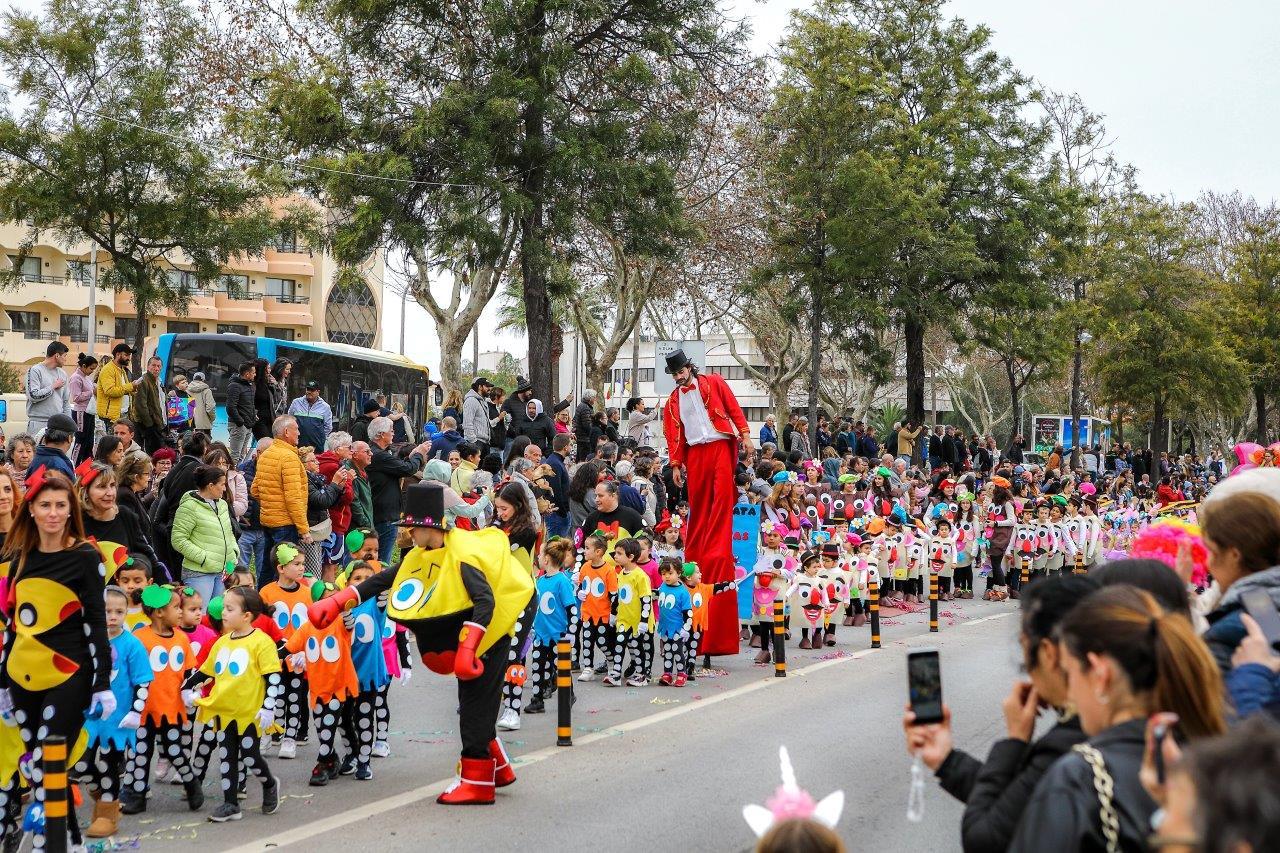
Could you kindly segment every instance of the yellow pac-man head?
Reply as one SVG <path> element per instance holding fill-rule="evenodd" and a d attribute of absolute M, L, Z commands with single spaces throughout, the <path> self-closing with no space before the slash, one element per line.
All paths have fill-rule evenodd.
<path fill-rule="evenodd" d="M 10 676 L 20 687 L 33 691 L 50 689 L 62 683 L 79 669 L 79 664 L 45 645 L 37 637 L 81 610 L 81 602 L 71 590 L 61 584 L 45 578 L 28 578 L 20 581 L 16 591 L 17 606 L 14 618 L 15 640 L 6 665 Z"/>

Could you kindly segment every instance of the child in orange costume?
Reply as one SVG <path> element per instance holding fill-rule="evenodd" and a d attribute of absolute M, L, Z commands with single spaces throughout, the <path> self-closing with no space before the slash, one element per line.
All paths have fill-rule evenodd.
<path fill-rule="evenodd" d="M 163 749 L 163 756 L 178 773 L 183 782 L 189 808 L 194 811 L 203 807 L 204 795 L 188 758 L 193 730 L 186 709 L 191 697 L 183 695 L 182 684 L 185 677 L 197 667 L 196 655 L 185 632 L 177 628 L 181 618 L 181 595 L 175 587 L 151 585 L 141 591 L 142 608 L 152 624 L 137 629 L 134 634 L 143 645 L 153 674 L 142 716 L 133 755 L 125 774 L 120 808 L 126 815 L 144 812 L 147 806 L 148 781 L 153 753 Z"/>
<path fill-rule="evenodd" d="M 311 774 L 310 785 L 322 786 L 339 777 L 339 769 L 336 742 L 344 704 L 352 700 L 359 692 L 358 680 L 351 654 L 351 634 L 345 619 L 338 619 L 322 630 L 307 622 L 286 641 L 285 648 L 292 655 L 287 659 L 292 669 L 306 672 L 312 713 L 316 722 L 319 745 L 318 761 Z M 328 597 L 336 591 L 335 585 L 326 583 L 323 597 Z M 369 774 L 357 778 L 368 779 L 373 777 Z"/>
<path fill-rule="evenodd" d="M 279 579 L 262 587 L 259 593 L 267 613 L 274 621 L 286 643 L 307 621 L 306 610 L 313 602 L 311 590 L 311 578 L 305 577 L 305 558 L 303 552 L 291 543 L 283 542 L 276 546 L 276 555 L 279 567 Z M 279 748 L 278 757 L 282 759 L 293 759 L 296 755 L 297 742 L 306 742 L 308 731 L 306 671 L 289 666 L 283 676 L 283 691 L 276 708 L 276 717 L 285 729 Z"/>
<path fill-rule="evenodd" d="M 606 552 L 608 540 L 604 534 L 591 534 L 584 539 L 584 562 L 580 572 L 578 584 L 580 605 L 581 641 L 581 672 L 577 681 L 586 682 L 594 680 L 597 674 L 593 667 L 598 647 L 603 649 L 604 662 L 607 663 L 612 645 L 611 631 L 613 604 L 618 592 L 617 573 Z"/>
<path fill-rule="evenodd" d="M 713 596 L 722 592 L 737 589 L 738 584 L 736 580 L 722 582 L 714 584 L 703 583 L 700 569 L 696 563 L 687 562 L 682 564 L 682 574 L 683 580 L 691 595 L 692 601 L 691 632 L 683 662 L 682 678 L 677 679 L 682 683 L 695 680 L 696 662 L 703 634 L 709 626 L 709 606 Z"/>

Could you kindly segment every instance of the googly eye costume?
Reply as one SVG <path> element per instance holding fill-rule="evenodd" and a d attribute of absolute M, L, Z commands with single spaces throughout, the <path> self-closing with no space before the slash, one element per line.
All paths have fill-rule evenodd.
<path fill-rule="evenodd" d="M 535 585 L 528 571 L 513 558 L 505 533 L 492 528 L 472 532 L 453 529 L 445 514 L 443 488 L 439 483 L 423 482 L 407 488 L 399 525 L 445 531 L 444 547 L 431 550 L 415 547 L 405 553 L 400 564 L 312 605 L 307 614 L 316 627 L 326 627 L 344 611 L 388 592 L 387 617 L 412 631 L 424 663 L 435 673 L 458 677 L 459 727 L 462 743 L 459 779 L 437 801 L 443 804 L 493 803 L 495 788 L 514 783 L 515 776 L 495 730 L 511 643 L 522 644 L 532 622 L 530 609 Z"/>

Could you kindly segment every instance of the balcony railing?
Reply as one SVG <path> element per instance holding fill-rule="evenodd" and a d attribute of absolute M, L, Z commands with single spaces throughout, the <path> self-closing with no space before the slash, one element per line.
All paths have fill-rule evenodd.
<path fill-rule="evenodd" d="M 234 301 L 258 301 L 262 299 L 265 294 L 246 290 L 216 289 L 212 292 L 216 295 L 225 296 Z"/>
<path fill-rule="evenodd" d="M 12 280 L 28 283 L 57 284 L 57 285 L 76 284 L 82 283 L 75 279 L 62 276 L 54 276 L 39 274 L 15 273 Z M 83 282 L 84 286 L 88 286 L 89 282 Z"/>
<path fill-rule="evenodd" d="M 53 331 L 31 330 L 20 330 L 23 337 L 28 340 L 57 340 L 60 336 L 58 332 Z M 74 336 L 72 339 L 75 340 Z"/>
<path fill-rule="evenodd" d="M 282 303 L 289 304 L 309 304 L 309 297 L 304 295 L 284 294 L 266 294 L 267 298 L 274 299 Z"/>

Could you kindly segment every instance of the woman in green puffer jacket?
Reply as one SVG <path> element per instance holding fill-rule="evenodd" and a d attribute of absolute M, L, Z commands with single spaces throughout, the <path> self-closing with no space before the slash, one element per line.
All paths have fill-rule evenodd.
<path fill-rule="evenodd" d="M 215 466 L 200 465 L 194 473 L 195 489 L 182 495 L 173 523 L 171 538 L 172 546 L 183 557 L 182 572 L 183 582 L 198 591 L 206 602 L 223 593 L 223 574 L 233 568 L 239 559 L 239 549 L 232 525 L 228 504 L 224 498 L 226 489 L 226 472 Z"/>

